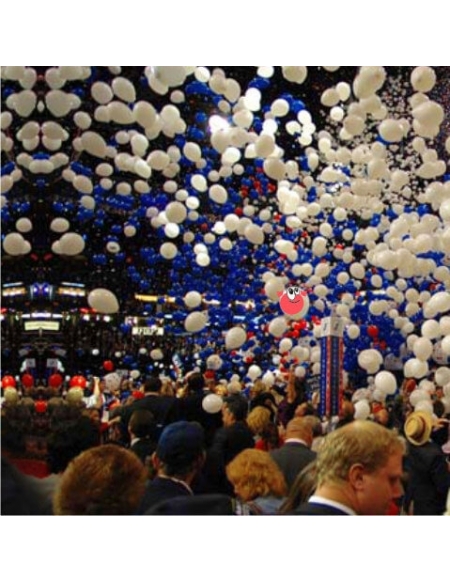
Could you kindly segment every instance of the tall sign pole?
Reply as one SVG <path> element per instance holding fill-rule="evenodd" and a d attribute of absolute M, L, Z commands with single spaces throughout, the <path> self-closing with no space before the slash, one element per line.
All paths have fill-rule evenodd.
<path fill-rule="evenodd" d="M 320 388 L 320 397 L 319 412 L 322 417 L 331 418 L 339 414 L 341 402 L 341 397 L 343 389 L 343 359 L 344 353 L 343 338 L 344 326 L 342 318 L 338 316 L 333 308 L 331 316 L 323 319 L 321 329 L 321 355 Z"/>

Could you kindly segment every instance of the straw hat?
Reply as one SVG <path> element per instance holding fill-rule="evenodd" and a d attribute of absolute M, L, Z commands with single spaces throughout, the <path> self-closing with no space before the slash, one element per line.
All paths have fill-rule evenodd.
<path fill-rule="evenodd" d="M 433 420 L 430 414 L 420 411 L 412 413 L 407 419 L 404 426 L 405 435 L 408 441 L 414 445 L 421 446 L 428 442 L 430 438 L 433 426 Z"/>

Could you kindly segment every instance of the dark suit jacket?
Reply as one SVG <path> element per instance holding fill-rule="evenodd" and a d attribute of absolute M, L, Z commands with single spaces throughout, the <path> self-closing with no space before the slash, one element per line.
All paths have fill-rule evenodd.
<path fill-rule="evenodd" d="M 313 503 L 308 502 L 301 505 L 296 509 L 294 513 L 295 515 L 324 516 L 336 516 L 340 515 L 344 516 L 349 515 L 337 508 L 325 504 Z"/>
<path fill-rule="evenodd" d="M 238 454 L 246 448 L 254 448 L 254 441 L 253 434 L 245 422 L 236 422 L 230 426 L 223 427 L 216 431 L 212 444 L 207 453 L 206 459 L 202 474 L 208 484 L 208 488 L 201 492 L 221 493 L 228 495 L 233 495 L 233 489 L 226 476 L 226 465 Z"/>
<path fill-rule="evenodd" d="M 149 482 L 144 495 L 139 513 L 141 514 L 146 512 L 156 505 L 164 501 L 177 497 L 186 496 L 190 496 L 191 494 L 187 488 L 180 483 L 168 479 L 157 477 Z"/>
<path fill-rule="evenodd" d="M 137 442 L 130 446 L 130 450 L 136 454 L 139 457 L 143 464 L 145 464 L 147 457 L 150 457 L 156 449 L 157 443 L 153 440 L 149 438 L 140 438 Z"/>
<path fill-rule="evenodd" d="M 302 469 L 316 458 L 316 453 L 312 451 L 305 445 L 300 443 L 293 442 L 291 443 L 287 443 L 278 449 L 272 450 L 270 454 L 281 470 L 284 476 L 289 489 L 291 488 L 298 474 Z"/>
<path fill-rule="evenodd" d="M 127 434 L 128 423 L 134 411 L 142 409 L 149 410 L 154 415 L 158 436 L 166 425 L 178 420 L 178 411 L 177 398 L 168 396 L 147 395 L 142 398 L 123 408 L 121 415 L 121 424 L 125 434 Z"/>
<path fill-rule="evenodd" d="M 447 495 L 449 490 L 450 480 L 444 453 L 436 443 L 430 441 L 422 446 L 408 445 L 408 453 L 405 459 L 405 468 L 407 475 L 405 498 L 406 506 L 413 501 L 413 515 L 444 515 Z"/>
<path fill-rule="evenodd" d="M 205 441 L 206 447 L 209 447 L 213 441 L 215 432 L 222 426 L 222 416 L 220 411 L 217 413 L 211 414 L 205 411 L 202 406 L 203 400 L 207 395 L 212 394 L 209 390 L 203 390 L 198 392 L 194 392 L 178 400 L 178 415 L 180 420 L 184 420 L 190 422 L 198 422 L 205 429 Z"/>

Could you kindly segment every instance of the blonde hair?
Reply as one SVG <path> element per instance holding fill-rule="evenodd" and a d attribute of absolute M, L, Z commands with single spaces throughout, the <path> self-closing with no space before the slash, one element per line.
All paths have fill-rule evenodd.
<path fill-rule="evenodd" d="M 255 449 L 245 449 L 240 453 L 227 465 L 226 472 L 228 478 L 232 485 L 239 487 L 239 493 L 243 501 L 249 501 L 261 496 L 273 495 L 277 497 L 282 497 L 286 495 L 287 491 L 287 486 L 283 474 L 276 463 L 267 452 Z"/>
<path fill-rule="evenodd" d="M 356 464 L 361 464 L 368 472 L 372 473 L 385 466 L 391 456 L 396 453 L 405 454 L 405 442 L 399 438 L 398 434 L 372 421 L 357 420 L 350 423 L 330 433 L 324 438 L 317 457 L 317 474 L 319 487 L 325 483 L 343 481 L 347 480 L 348 474 L 351 467 Z"/>
<path fill-rule="evenodd" d="M 248 415 L 246 420 L 248 425 L 250 429 L 254 435 L 261 435 L 264 430 L 270 423 L 271 419 L 271 415 L 270 411 L 266 408 L 262 406 L 256 406 Z"/>
<path fill-rule="evenodd" d="M 4 401 L 9 405 L 14 405 L 18 404 L 19 400 L 19 394 L 16 388 L 12 387 L 6 387 L 4 391 Z"/>
<path fill-rule="evenodd" d="M 78 387 L 73 387 L 68 390 L 66 397 L 66 400 L 69 405 L 79 405 L 83 402 L 84 392 L 82 388 Z"/>

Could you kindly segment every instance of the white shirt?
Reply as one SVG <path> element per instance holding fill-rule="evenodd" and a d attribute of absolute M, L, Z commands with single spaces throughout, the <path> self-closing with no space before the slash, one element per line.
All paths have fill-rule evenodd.
<path fill-rule="evenodd" d="M 308 503 L 315 503 L 329 506 L 338 509 L 342 511 L 348 515 L 352 515 L 355 516 L 356 514 L 352 509 L 338 502 L 334 501 L 315 495 L 314 495 L 309 498 Z"/>

